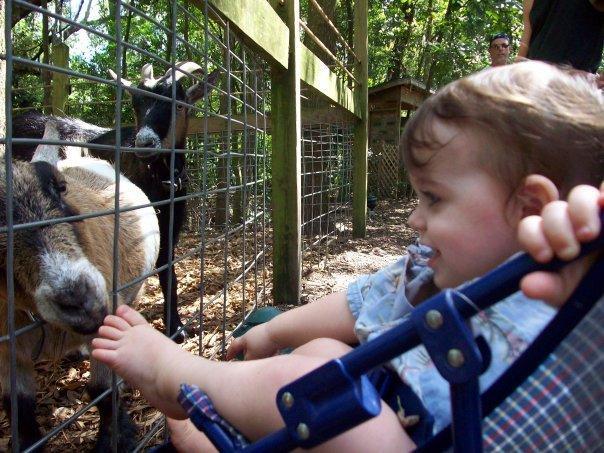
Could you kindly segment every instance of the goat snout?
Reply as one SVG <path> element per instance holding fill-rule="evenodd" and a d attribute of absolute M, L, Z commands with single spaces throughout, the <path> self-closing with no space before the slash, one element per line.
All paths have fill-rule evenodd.
<path fill-rule="evenodd" d="M 161 140 L 157 133 L 149 126 L 143 126 L 136 135 L 135 140 L 135 148 L 147 148 L 150 150 L 154 149 L 161 148 Z M 140 158 L 150 158 L 156 156 L 157 152 L 147 151 L 135 151 L 135 155 Z"/>
<path fill-rule="evenodd" d="M 108 314 L 107 305 L 107 301 L 104 293 L 99 294 L 95 285 L 86 275 L 82 275 L 70 282 L 66 286 L 57 289 L 54 295 L 54 302 L 64 316 L 64 320 L 70 322 L 72 329 L 78 333 L 85 334 L 90 334 L 96 332 L 102 323 L 104 318 Z"/>
<path fill-rule="evenodd" d="M 56 254 L 46 256 L 41 267 L 41 282 L 36 291 L 35 298 L 38 311 L 42 318 L 48 322 L 65 328 L 80 334 L 90 334 L 96 332 L 108 313 L 108 297 L 105 280 L 100 272 L 85 258 L 70 260 L 64 256 Z"/>

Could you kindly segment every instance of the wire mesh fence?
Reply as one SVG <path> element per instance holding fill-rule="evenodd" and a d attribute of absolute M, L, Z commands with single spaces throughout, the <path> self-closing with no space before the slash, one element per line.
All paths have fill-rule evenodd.
<path fill-rule="evenodd" d="M 1 144 L 6 149 L 0 172 L 0 381 L 4 395 L 0 415 L 0 448 L 32 451 L 45 444 L 57 452 L 97 448 L 103 451 L 141 450 L 162 440 L 164 419 L 131 389 L 118 390 L 121 380 L 87 357 L 88 342 L 105 314 L 122 304 L 136 302 L 147 319 L 191 351 L 212 359 L 220 358 L 231 333 L 255 307 L 272 303 L 270 76 L 266 61 L 248 49 L 232 27 L 207 1 L 134 2 L 93 0 L 82 2 L 12 0 L 5 2 L 5 46 L 6 130 Z M 309 266 L 328 255 L 332 240 L 345 237 L 351 226 L 352 126 L 338 120 L 305 125 L 302 137 L 303 264 Z M 348 51 L 341 42 L 335 52 L 338 56 Z"/>
<path fill-rule="evenodd" d="M 345 123 L 320 123 L 304 126 L 302 133 L 302 223 L 303 247 L 303 264 L 307 267 L 317 264 L 329 255 L 329 246 L 333 241 L 347 236 L 351 231 L 352 171 L 351 149 L 352 145 L 352 126 Z"/>
<path fill-rule="evenodd" d="M 248 51 L 226 21 L 206 2 L 175 1 L 148 5 L 138 2 L 89 2 L 87 12 L 77 11 L 76 2 L 43 2 L 43 6 L 18 0 L 6 2 L 6 99 L 6 157 L 2 166 L 2 262 L 3 318 L 0 348 L 4 414 L 0 421 L 0 446 L 33 450 L 45 443 L 56 451 L 93 448 L 97 430 L 102 434 L 121 433 L 104 440 L 102 446 L 114 451 L 143 449 L 148 443 L 156 443 L 164 422 L 130 391 L 118 393 L 118 379 L 107 379 L 96 364 L 87 361 L 59 362 L 67 351 L 88 343 L 90 326 L 81 320 L 86 314 L 97 322 L 119 303 L 131 302 L 146 279 L 147 287 L 139 301 L 143 314 L 159 328 L 166 329 L 179 341 L 186 332 L 185 347 L 208 357 L 220 357 L 231 330 L 256 306 L 270 302 L 270 209 L 270 141 L 266 135 L 267 79 L 264 62 Z M 64 229 L 77 246 L 81 235 L 92 234 L 95 248 L 88 247 L 77 257 L 97 266 L 102 253 L 107 269 L 98 292 L 105 305 L 73 318 L 80 293 L 74 295 L 72 307 L 54 296 L 41 300 L 38 283 L 58 273 L 38 264 L 51 252 L 26 244 L 51 243 L 56 228 Z M 118 266 L 131 266 L 138 249 L 123 238 L 131 224 L 147 227 L 146 235 L 155 238 L 141 268 L 127 279 Z M 105 159 L 103 187 L 88 187 L 56 172 L 66 175 L 68 167 L 86 167 L 88 155 Z M 125 439 L 123 401 L 127 402 L 139 432 L 137 438 Z M 103 192 L 106 206 L 91 198 L 84 207 L 65 194 Z M 125 191 L 133 187 L 125 180 L 114 181 L 120 171 L 142 190 L 140 198 L 128 203 Z M 51 60 L 52 48 L 67 47 L 68 58 Z M 85 230 L 94 221 L 106 234 L 99 236 Z M 67 77 L 69 90 L 60 91 L 59 77 Z M 32 412 L 42 410 L 40 433 Z M 154 230 L 140 212 L 157 218 Z M 38 199 L 42 210 L 26 211 Z M 70 115 L 62 120 L 40 114 Z M 108 78 L 108 68 L 120 76 Z"/>

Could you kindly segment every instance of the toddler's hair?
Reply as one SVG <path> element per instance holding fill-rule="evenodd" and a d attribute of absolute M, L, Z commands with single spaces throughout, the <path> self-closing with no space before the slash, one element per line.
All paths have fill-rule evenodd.
<path fill-rule="evenodd" d="M 451 83 L 426 100 L 408 122 L 401 138 L 401 148 L 405 166 L 409 169 L 425 166 L 444 145 L 437 140 L 433 127 L 437 121 L 449 122 L 460 128 L 470 127 L 474 133 L 483 135 L 491 144 L 477 160 L 492 174 L 513 190 L 518 187 L 523 178 L 534 173 L 546 176 L 554 182 L 564 198 L 572 187 L 581 184 L 599 185 L 604 178 L 604 96 L 592 80 L 578 72 L 571 72 L 543 62 L 528 61 L 487 69 Z"/>

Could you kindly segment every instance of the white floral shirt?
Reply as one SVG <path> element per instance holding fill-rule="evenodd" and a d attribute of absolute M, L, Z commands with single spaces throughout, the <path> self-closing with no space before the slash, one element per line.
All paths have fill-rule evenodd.
<path fill-rule="evenodd" d="M 404 321 L 413 308 L 412 301 L 432 284 L 432 271 L 426 264 L 431 251 L 427 246 L 413 245 L 408 248 L 409 253 L 393 264 L 374 274 L 361 277 L 349 285 L 347 295 L 349 307 L 356 320 L 355 331 L 361 343 L 369 341 Z M 489 387 L 535 338 L 555 314 L 555 310 L 541 301 L 527 298 L 521 292 L 517 292 L 495 305 L 473 317 L 471 321 L 472 329 L 476 336 L 481 335 L 486 339 L 491 349 L 492 357 L 489 368 L 480 377 L 481 392 Z M 424 347 L 419 346 L 389 361 L 389 364 L 420 398 L 426 408 L 435 417 L 434 432 L 438 432 L 451 422 L 449 386 L 436 369 Z"/>

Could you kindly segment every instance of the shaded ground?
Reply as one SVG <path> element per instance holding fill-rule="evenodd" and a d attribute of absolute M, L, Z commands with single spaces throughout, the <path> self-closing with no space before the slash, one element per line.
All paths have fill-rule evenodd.
<path fill-rule="evenodd" d="M 302 302 L 308 302 L 335 291 L 345 290 L 348 284 L 358 276 L 374 272 L 395 261 L 405 250 L 406 245 L 413 241 L 414 235 L 405 225 L 414 203 L 404 205 L 400 202 L 381 201 L 368 221 L 366 239 L 355 239 L 348 236 L 335 241 L 329 245 L 329 257 L 325 259 L 324 248 L 305 255 L 302 291 Z M 70 417 L 89 402 L 84 386 L 89 376 L 89 362 L 85 360 L 76 363 L 40 361 L 37 365 L 39 390 L 37 399 L 39 403 L 37 419 L 44 430 L 48 430 Z M 220 354 L 223 342 L 222 325 L 223 308 L 227 318 L 237 319 L 244 294 L 247 301 L 253 300 L 256 290 L 250 282 L 229 285 L 229 305 L 225 307 L 218 304 L 204 312 L 204 330 L 202 340 L 195 336 L 186 341 L 182 347 L 197 354 L 201 343 L 203 355 L 210 358 Z M 98 412 L 93 407 L 51 440 L 46 450 L 55 453 L 92 450 L 98 429 Z M 178 288 L 181 315 L 193 314 L 198 310 L 199 260 L 191 259 L 177 264 Z M 126 388 L 123 395 L 129 411 L 142 433 L 146 433 L 162 415 L 147 405 L 137 392 Z M 147 284 L 147 290 L 139 307 L 156 328 L 162 328 L 162 299 L 157 278 L 150 278 Z M 220 261 L 222 252 L 219 248 L 208 247 L 206 254 L 209 263 L 206 267 L 206 293 L 210 296 L 222 292 L 220 281 L 223 270 L 212 263 Z M 6 410 L 0 412 L 0 452 L 8 450 L 10 431 Z M 196 237 L 183 236 L 179 246 L 184 249 L 195 243 Z M 234 255 L 228 260 L 237 261 L 237 238 L 230 242 Z M 225 335 L 229 335 L 235 325 L 227 322 Z M 270 281 L 270 265 L 265 278 Z M 151 440 L 150 445 L 159 442 L 159 438 Z"/>
<path fill-rule="evenodd" d="M 392 263 L 406 250 L 406 246 L 414 240 L 415 236 L 414 232 L 406 226 L 406 221 L 415 204 L 411 203 L 404 205 L 398 201 L 382 201 L 378 206 L 373 214 L 368 218 L 366 238 L 358 239 L 348 237 L 343 240 L 336 241 L 329 247 L 329 258 L 319 265 L 314 265 L 311 270 L 304 272 L 302 288 L 302 302 L 309 302 L 332 292 L 345 290 L 349 283 L 361 275 L 372 273 Z M 309 261 L 319 262 L 318 258 Z"/>

